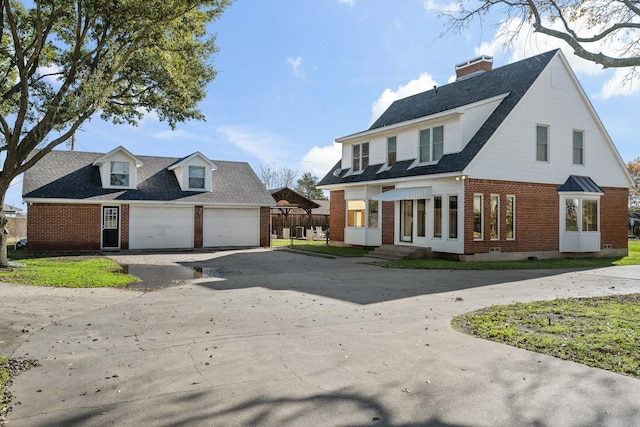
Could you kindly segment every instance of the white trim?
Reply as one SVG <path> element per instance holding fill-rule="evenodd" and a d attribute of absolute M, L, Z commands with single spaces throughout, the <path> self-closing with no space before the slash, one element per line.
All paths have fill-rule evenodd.
<path fill-rule="evenodd" d="M 398 188 L 377 194 L 371 197 L 373 200 L 386 202 L 391 201 L 408 200 L 431 199 L 432 187 L 428 186 L 426 187 L 418 187 Z"/>
<path fill-rule="evenodd" d="M 92 199 L 67 199 L 55 198 L 51 199 L 45 198 L 26 198 L 22 200 L 27 204 L 40 203 L 76 204 L 98 204 L 103 205 L 107 204 L 120 205 L 126 204 L 131 205 L 145 204 L 154 205 L 174 205 L 195 206 L 228 208 L 245 207 L 249 208 L 258 207 L 277 207 L 276 203 L 270 204 L 246 204 L 230 203 L 208 202 L 193 201 L 189 202 L 181 202 L 154 200 L 126 200 L 120 199 L 116 200 Z"/>

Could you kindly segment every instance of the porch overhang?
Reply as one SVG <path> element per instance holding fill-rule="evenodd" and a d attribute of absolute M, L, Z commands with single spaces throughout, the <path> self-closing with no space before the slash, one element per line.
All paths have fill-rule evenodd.
<path fill-rule="evenodd" d="M 420 187 L 398 188 L 385 192 L 376 195 L 372 197 L 373 200 L 382 201 L 384 202 L 389 201 L 410 200 L 430 199 L 432 192 L 432 187 L 428 186 L 426 187 Z"/>

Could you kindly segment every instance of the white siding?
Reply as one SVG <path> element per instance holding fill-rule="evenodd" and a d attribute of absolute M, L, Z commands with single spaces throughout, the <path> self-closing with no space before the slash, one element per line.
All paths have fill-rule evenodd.
<path fill-rule="evenodd" d="M 627 187 L 628 183 L 624 167 L 615 148 L 608 141 L 606 135 L 599 125 L 599 119 L 594 115 L 581 94 L 581 89 L 575 82 L 561 59 L 557 55 L 532 86 L 465 172 L 475 178 L 537 182 L 561 184 L 571 175 L 580 175 L 589 176 L 600 186 Z M 536 161 L 536 124 L 549 125 L 549 162 Z M 584 130 L 584 165 L 573 165 L 572 146 L 572 138 L 573 130 Z"/>
<path fill-rule="evenodd" d="M 129 231 L 129 249 L 189 248 L 193 248 L 193 207 L 132 206 L 131 206 L 130 210 Z"/>
<path fill-rule="evenodd" d="M 498 99 L 488 103 L 478 105 L 468 109 L 465 112 L 461 117 L 461 142 L 460 151 L 466 145 L 497 107 L 502 100 Z"/>
<path fill-rule="evenodd" d="M 203 247 L 254 246 L 259 246 L 259 209 L 205 208 L 203 216 Z"/>

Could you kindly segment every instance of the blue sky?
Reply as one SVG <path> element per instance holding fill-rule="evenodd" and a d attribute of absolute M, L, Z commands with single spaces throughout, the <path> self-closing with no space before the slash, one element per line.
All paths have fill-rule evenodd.
<path fill-rule="evenodd" d="M 454 65 L 482 54 L 494 55 L 494 68 L 551 49 L 562 48 L 624 160 L 628 161 L 640 156 L 637 146 L 638 132 L 635 123 L 640 105 L 640 82 L 622 87 L 623 73 L 615 70 L 607 70 L 576 57 L 560 42 L 525 32 L 507 49 L 498 35 L 500 25 L 510 29 L 514 22 L 500 22 L 500 14 L 457 34 L 441 36 L 446 21 L 438 16 L 438 12 L 455 6 L 432 0 L 405 0 L 393 2 L 382 0 L 237 0 L 210 29 L 216 33 L 219 52 L 213 61 L 219 75 L 208 87 L 208 96 L 200 105 L 207 121 L 181 123 L 174 132 L 151 113 L 136 126 L 107 124 L 96 117 L 77 133 L 76 146 L 77 151 L 107 152 L 121 144 L 134 154 L 180 157 L 199 151 L 211 159 L 247 161 L 256 171 L 261 164 L 272 163 L 299 171 L 300 175 L 308 170 L 320 178 L 339 160 L 340 154 L 334 139 L 366 129 L 392 100 L 446 84 L 454 76 Z M 22 181 L 18 178 L 7 193 L 6 203 L 20 206 Z"/>

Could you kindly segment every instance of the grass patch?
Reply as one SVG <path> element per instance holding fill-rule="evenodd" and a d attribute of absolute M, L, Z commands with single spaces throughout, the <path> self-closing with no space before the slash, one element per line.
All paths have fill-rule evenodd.
<path fill-rule="evenodd" d="M 640 294 L 587 298 L 575 298 L 495 306 L 453 318 L 452 324 L 454 328 L 462 332 L 489 340 L 498 342 L 634 377 L 640 379 Z"/>
<path fill-rule="evenodd" d="M 0 411 L 7 402 L 7 398 L 5 396 L 5 389 L 8 383 L 9 379 L 9 374 L 8 370 L 5 365 L 8 361 L 8 359 L 4 357 L 0 356 Z"/>
<path fill-rule="evenodd" d="M 295 249 L 309 252 L 318 253 L 337 256 L 356 257 L 367 255 L 370 251 L 370 249 L 357 247 L 342 247 L 338 246 L 316 245 L 297 245 Z"/>
<path fill-rule="evenodd" d="M 121 267 L 114 261 L 104 257 L 90 257 L 31 258 L 19 258 L 19 266 L 0 270 L 0 281 L 20 284 L 77 288 L 106 287 L 122 287 L 141 280 L 137 277 L 121 272 Z"/>
<path fill-rule="evenodd" d="M 419 269 L 438 269 L 461 270 L 503 270 L 526 269 L 563 269 L 598 268 L 611 266 L 632 265 L 640 265 L 640 241 L 629 241 L 629 256 L 621 257 L 593 258 L 575 258 L 540 260 L 528 261 L 529 260 L 517 261 L 497 261 L 463 262 L 449 260 L 435 259 L 421 259 L 377 262 L 375 264 L 383 267 L 396 268 Z"/>

